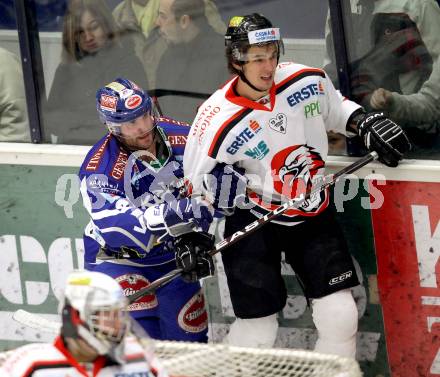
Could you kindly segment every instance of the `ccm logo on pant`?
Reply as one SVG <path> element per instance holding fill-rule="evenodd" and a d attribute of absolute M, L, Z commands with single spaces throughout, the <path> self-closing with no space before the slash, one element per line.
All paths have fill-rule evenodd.
<path fill-rule="evenodd" d="M 351 270 L 342 274 L 337 277 L 332 278 L 329 282 L 330 285 L 333 285 L 341 282 L 351 277 L 352 276 L 352 272 Z"/>

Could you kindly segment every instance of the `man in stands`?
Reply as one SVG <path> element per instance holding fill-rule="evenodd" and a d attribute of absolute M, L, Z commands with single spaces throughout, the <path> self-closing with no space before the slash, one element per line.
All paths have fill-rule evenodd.
<path fill-rule="evenodd" d="M 182 91 L 209 95 L 219 88 L 229 77 L 226 67 L 224 63 L 225 59 L 221 47 L 223 43 L 223 37 L 212 28 L 205 15 L 205 4 L 203 0 L 160 0 L 159 11 L 157 21 L 161 35 L 168 41 L 168 46 L 161 58 L 157 71 L 156 82 L 156 88 L 172 91 Z M 160 102 L 162 108 L 167 115 L 186 122 L 192 122 L 199 106 L 205 99 L 186 97 L 180 95 L 162 97 Z"/>

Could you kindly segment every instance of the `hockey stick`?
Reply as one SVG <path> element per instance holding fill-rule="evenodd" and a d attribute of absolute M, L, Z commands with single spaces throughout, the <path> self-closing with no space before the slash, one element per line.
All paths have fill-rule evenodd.
<path fill-rule="evenodd" d="M 61 325 L 59 322 L 49 320 L 40 315 L 29 312 L 22 309 L 20 309 L 13 313 L 12 318 L 17 322 L 30 328 L 50 333 L 57 334 L 59 333 Z"/>
<path fill-rule="evenodd" d="M 214 248 L 208 253 L 212 256 L 241 240 L 290 209 L 299 208 L 312 196 L 335 184 L 337 180 L 343 176 L 350 174 L 378 158 L 378 154 L 372 151 L 352 164 L 342 169 L 335 174 L 331 174 L 325 177 L 320 185 L 316 186 L 305 194 L 301 194 L 300 198 L 293 198 L 286 202 L 276 209 L 270 212 L 228 237 L 217 243 Z M 128 297 L 129 302 L 132 303 L 144 296 L 152 293 L 159 288 L 173 279 L 180 275 L 184 271 L 181 269 L 174 269 L 167 274 L 156 280 L 147 287 L 140 290 Z"/>

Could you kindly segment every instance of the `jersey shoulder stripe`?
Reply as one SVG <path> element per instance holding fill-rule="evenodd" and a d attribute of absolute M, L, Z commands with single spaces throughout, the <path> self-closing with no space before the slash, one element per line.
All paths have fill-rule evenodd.
<path fill-rule="evenodd" d="M 284 79 L 280 82 L 276 84 L 276 95 L 280 94 L 282 92 L 295 83 L 299 81 L 304 78 L 312 76 L 319 76 L 323 78 L 325 78 L 325 74 L 323 70 L 319 69 L 311 68 L 306 68 L 300 70 L 296 72 Z"/>
<path fill-rule="evenodd" d="M 212 142 L 208 152 L 208 156 L 214 159 L 216 158 L 219 151 L 219 149 L 223 142 L 226 137 L 232 128 L 237 124 L 250 113 L 254 110 L 250 108 L 244 108 L 236 113 L 220 126 L 215 135 Z"/>
<path fill-rule="evenodd" d="M 161 116 L 157 118 L 158 125 L 165 129 L 166 130 L 169 128 L 177 128 L 175 129 L 184 128 L 190 128 L 190 125 L 186 122 L 178 121 L 174 119 L 165 116 Z"/>
<path fill-rule="evenodd" d="M 29 377 L 33 376 L 35 372 L 39 370 L 56 369 L 60 369 L 73 368 L 73 366 L 66 360 L 48 360 L 44 361 L 37 361 L 30 366 L 24 373 L 22 377 Z"/>
<path fill-rule="evenodd" d="M 93 146 L 91 150 L 86 157 L 84 164 L 84 170 L 91 172 L 96 172 L 100 166 L 104 155 L 107 149 L 111 138 L 111 134 L 108 134 Z"/>
<path fill-rule="evenodd" d="M 158 120 L 158 125 L 162 130 L 165 135 L 166 141 L 171 145 L 169 145 L 172 150 L 172 155 L 177 156 L 182 156 L 184 151 L 185 146 L 187 141 L 188 134 L 190 130 L 190 126 L 188 123 L 184 122 L 177 121 L 173 119 L 165 117 L 159 117 Z"/>
<path fill-rule="evenodd" d="M 231 129 L 254 110 L 253 108 L 243 108 L 223 123 L 217 131 L 212 141 L 208 152 L 208 156 L 214 159 L 216 158 L 223 142 Z M 319 76 L 325 78 L 325 74 L 323 70 L 314 68 L 305 68 L 295 72 L 275 85 L 275 90 L 276 96 L 295 83 L 307 77 L 314 76 Z"/>

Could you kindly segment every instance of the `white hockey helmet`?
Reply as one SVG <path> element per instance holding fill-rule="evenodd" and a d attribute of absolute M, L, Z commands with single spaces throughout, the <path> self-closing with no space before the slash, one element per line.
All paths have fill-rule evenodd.
<path fill-rule="evenodd" d="M 63 337 L 82 338 L 101 355 L 107 355 L 119 362 L 123 359 L 123 340 L 130 328 L 130 318 L 126 310 L 128 302 L 119 284 L 112 278 L 100 272 L 77 270 L 69 274 L 65 290 L 62 311 L 62 327 L 61 332 Z"/>

